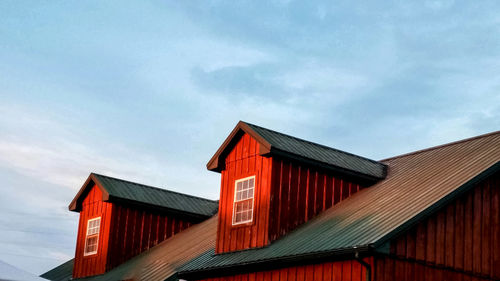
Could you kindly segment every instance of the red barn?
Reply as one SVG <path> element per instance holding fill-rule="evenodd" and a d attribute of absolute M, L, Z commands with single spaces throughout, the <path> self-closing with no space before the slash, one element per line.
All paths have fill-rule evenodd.
<path fill-rule="evenodd" d="M 72 271 L 75 279 L 86 276 L 85 280 L 194 280 L 221 281 L 316 281 L 487 280 L 500 280 L 500 131 L 378 161 L 372 160 L 240 121 L 207 165 L 208 170 L 221 173 L 220 199 L 218 203 L 93 174 L 89 178 L 69 208 L 80 213 L 80 227 L 75 259 L 46 273 L 42 276 L 51 280 L 69 280 Z M 94 244 L 98 251 L 92 259 L 84 253 L 95 251 Z M 92 222 L 96 217 L 101 217 L 98 225 Z M 93 240 L 96 231 L 103 237 Z M 218 208 L 218 215 L 212 216 Z"/>
<path fill-rule="evenodd" d="M 187 280 L 234 281 L 267 280 L 271 281 L 370 280 L 500 280 L 500 132 L 494 133 L 423 150 L 379 161 L 375 161 L 283 134 L 244 122 L 240 122 L 207 165 L 208 169 L 221 173 L 221 190 L 216 247 L 181 268 L 180 277 Z"/>

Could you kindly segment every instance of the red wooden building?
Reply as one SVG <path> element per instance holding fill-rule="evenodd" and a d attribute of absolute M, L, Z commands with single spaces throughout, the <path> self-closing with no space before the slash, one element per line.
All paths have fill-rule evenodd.
<path fill-rule="evenodd" d="M 221 173 L 219 213 L 210 219 L 216 208 L 213 202 L 198 198 L 189 204 L 172 205 L 171 195 L 165 191 L 165 197 L 156 196 L 143 200 L 141 185 L 131 183 L 124 189 L 122 181 L 92 174 L 69 208 L 81 212 L 79 237 L 74 262 L 74 276 L 97 274 L 84 280 L 135 280 L 286 281 L 451 280 L 500 280 L 500 131 L 379 161 L 372 160 L 283 134 L 241 121 L 208 163 L 207 169 Z M 104 234 L 103 242 L 97 242 L 103 256 L 96 255 L 95 266 L 89 266 L 91 259 L 85 259 L 85 252 L 95 248 L 86 246 L 96 227 L 90 220 L 101 215 L 100 232 Z M 63 265 L 45 274 L 51 280 L 68 280 L 58 276 L 68 276 L 69 265 Z M 173 216 L 180 226 L 167 229 L 173 220 Z M 205 202 L 211 207 L 195 209 Z M 129 224 L 142 226 L 132 231 Z M 107 208 L 111 209 L 111 219 L 106 216 Z M 119 245 L 114 247 L 110 241 L 119 240 Z M 176 265 L 166 270 L 166 263 Z M 181 230 L 195 223 L 199 225 Z M 142 251 L 136 258 L 130 258 Z"/>
<path fill-rule="evenodd" d="M 179 277 L 188 280 L 233 281 L 267 280 L 271 281 L 320 280 L 395 280 L 500 280 L 500 132 L 493 133 L 395 157 L 377 162 L 246 123 L 240 122 L 207 165 L 208 169 L 221 173 L 221 186 L 218 229 L 215 249 L 197 258 L 182 268 Z"/>
<path fill-rule="evenodd" d="M 205 199 L 126 181 L 92 173 L 71 203 L 69 209 L 80 213 L 79 225 L 72 278 L 79 278 L 102 274 L 171 237 L 194 224 L 201 222 L 213 216 L 217 211 L 217 201 Z"/>

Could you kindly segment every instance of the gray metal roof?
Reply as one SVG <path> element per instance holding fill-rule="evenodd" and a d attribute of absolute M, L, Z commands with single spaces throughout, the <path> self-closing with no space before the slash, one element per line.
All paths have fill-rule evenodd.
<path fill-rule="evenodd" d="M 385 177 L 385 164 L 353 154 L 315 143 L 291 136 L 252 124 L 246 123 L 253 130 L 269 142 L 273 148 L 285 152 L 326 164 L 349 170 L 366 175 L 381 179 Z"/>
<path fill-rule="evenodd" d="M 216 255 L 213 251 L 205 253 L 185 266 L 180 270 L 185 274 L 196 272 L 269 262 L 300 256 L 318 256 L 325 253 L 333 253 L 364 248 L 379 247 L 389 239 L 450 200 L 470 188 L 480 180 L 500 170 L 500 131 L 489 134 L 392 158 L 381 161 L 389 166 L 387 178 L 370 187 L 359 192 L 329 209 L 285 236 L 266 247 Z"/>
<path fill-rule="evenodd" d="M 109 201 L 119 200 L 138 203 L 144 205 L 168 209 L 174 211 L 205 217 L 210 217 L 216 213 L 218 209 L 218 201 L 211 200 L 181 193 L 150 186 L 115 178 L 94 173 L 91 173 L 91 175 L 73 201 L 70 205 L 70 210 L 78 210 L 77 204 L 79 198 L 87 187 L 89 180 L 93 180 L 97 184 L 102 187 L 109 197 Z"/>
<path fill-rule="evenodd" d="M 386 165 L 382 163 L 346 152 L 291 136 L 252 124 L 240 121 L 208 163 L 207 168 L 213 171 L 221 171 L 223 168 L 224 158 L 230 148 L 231 150 L 235 140 L 243 132 L 247 133 L 259 142 L 260 148 L 259 154 L 264 155 L 275 155 L 290 158 L 299 161 L 329 169 L 348 175 L 361 178 L 372 181 L 376 181 L 385 178 L 386 174 Z"/>
<path fill-rule="evenodd" d="M 46 279 L 56 281 L 67 281 L 71 280 L 72 276 L 72 272 L 74 263 L 74 259 L 72 259 L 60 265 L 41 275 L 39 276 Z"/>
<path fill-rule="evenodd" d="M 177 280 L 176 275 L 178 268 L 185 264 L 194 258 L 211 249 L 215 246 L 216 231 L 217 225 L 217 216 L 212 217 L 179 233 L 148 250 L 129 260 L 104 274 L 85 278 L 75 279 L 76 280 L 101 281 L 132 280 L 145 280 L 152 281 Z M 73 259 L 43 274 L 42 277 L 54 281 L 67 281 L 71 279 L 73 266 Z"/>

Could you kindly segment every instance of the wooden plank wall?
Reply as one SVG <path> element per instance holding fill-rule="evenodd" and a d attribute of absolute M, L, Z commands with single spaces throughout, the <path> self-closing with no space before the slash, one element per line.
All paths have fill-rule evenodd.
<path fill-rule="evenodd" d="M 106 270 L 109 270 L 137 255 L 142 252 L 147 250 L 168 238 L 192 225 L 192 222 L 179 218 L 157 212 L 121 205 L 113 204 L 113 216 L 111 222 L 111 229 L 110 236 L 109 251 Z"/>
<path fill-rule="evenodd" d="M 268 233 L 269 197 L 271 166 L 271 159 L 258 155 L 259 148 L 259 144 L 252 138 L 248 134 L 244 134 L 237 143 L 230 153 L 226 156 L 225 161 L 226 168 L 221 173 L 221 182 L 219 220 L 217 232 L 216 249 L 217 253 L 239 250 L 254 247 L 261 247 L 268 244 Z M 254 206 L 253 222 L 232 227 L 232 216 L 234 196 L 234 186 L 235 180 L 247 177 L 255 175 Z"/>
<path fill-rule="evenodd" d="M 225 168 L 221 174 L 221 185 L 218 233 L 216 245 L 216 253 L 226 252 L 264 246 L 288 232 L 363 188 L 361 185 L 324 171 L 291 161 L 258 155 L 259 145 L 249 134 L 244 134 L 225 158 Z M 235 180 L 256 175 L 256 183 L 254 209 L 254 222 L 243 225 L 232 226 L 232 216 L 234 196 L 234 186 Z"/>
<path fill-rule="evenodd" d="M 488 280 L 500 280 L 500 172 L 481 183 L 464 195 L 419 224 L 414 228 L 391 242 L 391 253 L 393 257 L 402 261 L 394 261 L 389 258 L 384 258 L 381 263 L 377 263 L 378 280 L 472 280 L 471 276 L 488 278 Z M 423 263 L 430 268 L 438 268 L 435 270 L 425 269 L 425 278 L 421 278 Z M 457 276 L 450 272 L 460 272 L 460 279 L 451 279 L 445 276 Z"/>
<path fill-rule="evenodd" d="M 90 190 L 88 194 L 82 203 L 82 211 L 80 212 L 79 225 L 77 237 L 77 243 L 75 253 L 75 258 L 73 272 L 73 278 L 77 278 L 92 275 L 103 274 L 106 270 L 107 247 L 109 239 L 110 224 L 112 215 L 112 204 L 102 201 L 102 192 L 95 184 Z M 101 216 L 101 224 L 98 245 L 98 251 L 96 255 L 84 256 L 85 240 L 88 220 Z"/>
<path fill-rule="evenodd" d="M 270 208 L 270 241 L 275 240 L 334 205 L 347 198 L 364 187 L 359 184 L 354 182 L 333 174 L 295 162 L 273 157 L 272 166 L 272 190 Z"/>
<path fill-rule="evenodd" d="M 194 222 L 153 211 L 139 209 L 134 207 L 104 202 L 102 200 L 102 193 L 98 187 L 94 185 L 90 190 L 82 204 L 82 209 L 80 216 L 74 267 L 73 270 L 73 277 L 78 278 L 102 274 L 179 232 L 191 226 Z M 87 223 L 88 219 L 101 216 L 101 224 L 97 254 L 88 256 L 83 256 L 84 251 Z"/>
<path fill-rule="evenodd" d="M 307 265 L 252 273 L 223 277 L 203 279 L 205 281 L 366 281 L 366 270 L 359 262 L 352 260 L 346 260 L 348 261 L 329 262 L 313 265 Z M 366 258 L 365 261 L 373 265 L 373 258 Z"/>

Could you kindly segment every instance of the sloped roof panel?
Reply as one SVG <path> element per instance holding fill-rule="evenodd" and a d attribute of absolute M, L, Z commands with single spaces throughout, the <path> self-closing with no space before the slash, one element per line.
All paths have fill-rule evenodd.
<path fill-rule="evenodd" d="M 211 200 L 203 198 L 167 190 L 132 182 L 114 178 L 97 174 L 93 174 L 108 192 L 110 196 L 118 198 L 125 199 L 177 210 L 207 216 L 211 216 L 216 213 L 218 206 L 218 201 Z"/>
<path fill-rule="evenodd" d="M 72 259 L 56 267 L 45 273 L 40 276 L 48 280 L 61 281 L 67 281 L 71 280 L 72 276 L 72 272 L 74 264 L 74 259 Z"/>
<path fill-rule="evenodd" d="M 385 164 L 366 158 L 326 146 L 315 143 L 291 136 L 261 127 L 249 123 L 245 123 L 254 131 L 271 144 L 271 153 L 273 149 L 296 155 L 308 159 L 355 172 L 361 174 L 380 179 L 385 178 Z"/>
<path fill-rule="evenodd" d="M 111 177 L 93 173 L 88 178 L 94 181 L 102 188 L 109 197 L 108 201 L 119 200 L 123 200 L 153 207 L 168 209 L 173 211 L 180 212 L 207 218 L 215 214 L 218 208 L 218 201 L 203 198 L 154 187 Z M 78 210 L 77 205 L 78 199 L 83 193 L 82 191 L 87 188 L 89 180 L 88 179 L 81 190 L 70 205 L 70 210 Z"/>

